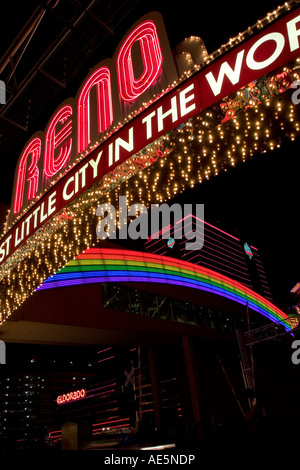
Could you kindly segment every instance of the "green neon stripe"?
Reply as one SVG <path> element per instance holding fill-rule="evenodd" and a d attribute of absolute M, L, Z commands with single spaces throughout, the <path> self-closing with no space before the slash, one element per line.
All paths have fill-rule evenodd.
<path fill-rule="evenodd" d="M 231 293 L 238 294 L 245 298 L 251 299 L 255 305 L 260 305 L 265 307 L 263 308 L 277 316 L 275 311 L 254 296 L 238 287 L 232 285 L 227 282 L 207 275 L 203 273 L 191 271 L 183 268 L 179 269 L 174 266 L 168 266 L 168 268 L 157 268 L 157 264 L 144 262 L 137 262 L 133 260 L 127 261 L 125 266 L 123 260 L 115 262 L 117 260 L 91 260 L 93 261 L 97 261 L 97 263 L 93 262 L 92 265 L 100 267 L 101 265 L 110 266 L 110 269 L 128 270 L 129 267 L 135 267 L 135 270 L 140 271 L 149 267 L 153 267 L 154 272 L 172 274 L 174 273 L 178 276 L 182 276 L 183 272 L 189 278 L 196 280 L 202 279 L 205 282 L 209 281 L 210 284 L 224 288 Z M 77 260 L 77 266 L 73 262 L 74 267 L 67 266 L 63 269 L 69 272 L 74 272 L 79 265 L 82 271 L 95 271 L 98 269 L 88 268 L 86 261 L 82 263 L 83 260 Z M 99 261 L 103 262 L 100 265 Z"/>
<path fill-rule="evenodd" d="M 109 269 L 113 270 L 127 271 L 133 268 L 137 271 L 142 272 L 149 269 L 149 267 L 153 267 L 149 272 L 156 272 L 162 274 L 174 274 L 179 277 L 188 278 L 197 281 L 201 280 L 202 281 L 209 285 L 219 287 L 232 294 L 237 295 L 246 300 L 251 300 L 252 303 L 268 312 L 277 318 L 282 319 L 280 315 L 259 299 L 249 293 L 244 291 L 238 287 L 233 286 L 228 283 L 199 272 L 196 272 L 182 268 L 177 268 L 174 266 L 167 265 L 168 267 L 157 268 L 157 264 L 144 262 L 140 262 L 132 260 L 126 260 L 126 264 L 124 266 L 124 260 L 90 260 L 85 259 L 83 260 L 76 260 L 72 262 L 72 266 L 68 265 L 64 267 L 61 271 L 68 272 L 75 272 L 79 269 L 84 272 L 91 271 L 97 271 L 99 266 L 109 266 Z"/>

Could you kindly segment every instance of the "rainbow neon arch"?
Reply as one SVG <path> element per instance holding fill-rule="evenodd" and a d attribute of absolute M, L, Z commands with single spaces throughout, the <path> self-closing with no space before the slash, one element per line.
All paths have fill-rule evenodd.
<path fill-rule="evenodd" d="M 54 275 L 47 279 L 37 290 L 41 290 L 92 283 L 121 282 L 135 282 L 159 283 L 183 286 L 208 292 L 229 299 L 242 305 L 248 304 L 249 308 L 261 314 L 274 322 L 281 321 L 288 332 L 292 329 L 290 324 L 288 315 L 262 296 L 242 284 L 212 270 L 207 268 L 184 261 L 154 254 L 120 249 L 111 249 L 89 248 L 67 264 Z"/>

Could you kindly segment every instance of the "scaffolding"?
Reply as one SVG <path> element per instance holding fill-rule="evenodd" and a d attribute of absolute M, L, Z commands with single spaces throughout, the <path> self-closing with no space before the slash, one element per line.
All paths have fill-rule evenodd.
<path fill-rule="evenodd" d="M 253 355 L 252 350 L 252 346 L 261 342 L 271 340 L 289 334 L 293 336 L 295 331 L 300 330 L 300 315 L 290 315 L 287 320 L 274 322 L 255 329 L 250 329 L 249 307 L 247 303 L 247 317 L 248 331 L 243 332 L 239 329 L 235 329 L 237 341 L 239 348 L 240 364 L 245 390 L 247 392 L 248 406 L 248 411 L 243 407 L 233 386 L 222 362 L 218 355 L 217 358 L 230 388 L 245 419 L 250 422 L 253 417 L 258 405 L 256 399 L 255 376 Z M 286 325 L 287 321 L 292 329 L 287 331 Z"/>
<path fill-rule="evenodd" d="M 273 323 L 245 332 L 243 334 L 245 345 L 250 346 L 263 341 L 271 340 L 284 335 L 291 334 L 300 329 L 300 315 L 292 315 L 288 317 L 288 321 L 292 327 L 292 331 L 287 331 L 285 326 L 282 321 L 273 322 Z"/>

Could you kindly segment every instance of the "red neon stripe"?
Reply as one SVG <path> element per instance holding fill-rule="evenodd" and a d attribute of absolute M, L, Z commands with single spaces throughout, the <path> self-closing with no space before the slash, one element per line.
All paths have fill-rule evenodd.
<path fill-rule="evenodd" d="M 238 276 L 242 279 L 248 280 L 249 282 L 250 278 L 249 277 L 245 277 L 242 275 L 246 274 L 247 276 L 247 272 L 245 273 L 243 272 L 239 275 L 233 272 L 236 271 L 239 273 L 241 272 L 236 264 L 236 268 L 232 267 L 218 261 L 215 261 L 216 264 L 222 266 L 227 267 L 230 271 L 227 270 L 223 268 L 219 267 L 217 269 L 227 272 L 232 275 Z M 200 256 L 201 263 L 203 259 L 206 259 L 211 260 L 211 258 L 207 256 L 202 255 L 198 255 Z M 215 258 L 222 259 L 221 257 L 214 256 L 217 257 Z M 213 267 L 215 267 L 211 265 L 211 264 L 209 265 Z M 188 260 L 191 261 L 191 260 L 192 259 Z"/>
<path fill-rule="evenodd" d="M 97 249 L 97 253 L 94 248 L 93 250 L 91 254 L 98 255 L 97 260 L 100 256 L 101 259 L 108 260 L 106 259 L 125 261 L 127 260 L 132 261 L 139 261 L 147 263 L 160 264 L 158 265 L 165 264 L 176 267 L 180 266 L 185 269 L 191 270 L 191 263 L 183 260 L 179 260 L 167 259 L 159 255 L 152 254 L 148 253 L 144 253 L 133 251 L 127 253 L 123 250 L 113 249 Z M 74 261 L 82 259 L 94 259 L 89 256 L 87 250 L 82 254 L 77 256 Z M 216 274 L 211 270 L 209 270 L 212 274 Z"/>
<path fill-rule="evenodd" d="M 91 426 L 99 426 L 107 424 L 120 422 L 124 421 L 128 421 L 131 419 L 129 418 L 124 418 L 116 420 L 115 420 L 103 422 L 101 423 L 96 423 Z"/>
<path fill-rule="evenodd" d="M 207 222 L 197 217 L 192 214 L 191 214 L 182 219 L 183 220 L 184 220 L 189 217 L 192 217 L 200 221 L 206 225 L 211 227 L 228 236 L 240 242 L 240 240 L 234 236 L 230 234 Z M 178 221 L 177 223 L 179 223 Z"/>
<path fill-rule="evenodd" d="M 115 356 L 113 356 L 97 361 L 98 363 L 109 360 L 110 359 L 115 358 Z"/>
<path fill-rule="evenodd" d="M 110 348 L 107 348 L 103 350 L 97 352 L 97 354 L 100 354 L 101 353 L 112 349 L 112 347 L 108 347 Z"/>
<path fill-rule="evenodd" d="M 131 252 L 125 255 L 122 250 L 113 250 L 112 254 L 104 252 L 100 249 L 99 255 L 100 254 L 103 260 L 112 260 L 126 261 L 133 261 L 156 264 L 160 266 L 162 265 L 175 267 L 176 269 L 181 268 L 191 272 L 195 271 L 199 273 L 228 284 L 230 285 L 234 282 L 229 278 L 208 268 L 204 268 L 198 265 L 193 265 L 193 269 L 191 269 L 191 263 L 181 260 L 166 259 L 160 255 L 155 255 L 146 253 L 141 255 L 141 252 Z M 85 259 L 89 259 L 88 255 L 89 254 L 85 253 Z M 240 289 L 245 286 L 240 285 Z"/>
<path fill-rule="evenodd" d="M 105 392 L 98 393 L 91 395 L 90 395 L 85 398 L 90 398 L 100 396 L 111 393 L 115 392 L 115 389 L 110 389 L 112 390 L 103 391 Z"/>
<path fill-rule="evenodd" d="M 224 253 L 225 251 L 231 254 L 233 253 L 236 257 L 241 258 L 242 263 L 246 265 L 246 263 L 243 256 L 241 254 L 241 246 L 239 251 L 236 247 L 234 247 L 224 243 L 221 241 L 220 241 L 215 237 L 207 235 L 206 232 L 207 231 L 210 233 L 213 233 L 213 231 L 209 230 L 206 230 L 204 239 L 205 241 L 210 240 L 212 240 L 216 242 L 217 243 L 207 242 L 215 246 L 221 247 L 219 246 L 222 245 L 227 248 L 229 248 L 229 250 L 223 248 Z M 181 242 L 184 243 L 184 240 Z M 207 246 L 207 244 L 204 245 Z M 223 238 L 225 237 L 220 237 Z"/>
<path fill-rule="evenodd" d="M 96 391 L 101 390 L 105 388 L 111 387 L 116 385 L 116 382 L 112 382 L 114 383 L 111 383 L 107 385 L 100 387 L 92 389 L 87 391 L 87 393 L 90 393 Z"/>

